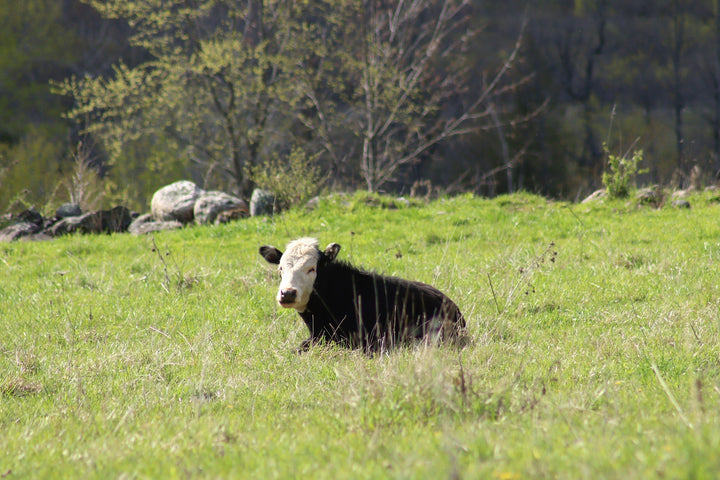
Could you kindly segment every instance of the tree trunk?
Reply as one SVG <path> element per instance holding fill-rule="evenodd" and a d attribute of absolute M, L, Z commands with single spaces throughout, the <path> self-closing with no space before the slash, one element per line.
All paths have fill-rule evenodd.
<path fill-rule="evenodd" d="M 495 111 L 494 107 L 490 107 L 490 111 L 492 120 L 494 122 L 500 143 L 503 163 L 506 170 L 508 193 L 512 194 L 514 191 L 512 163 L 509 154 L 509 148 L 502 125 L 496 111 Z"/>
<path fill-rule="evenodd" d="M 575 63 L 581 63 L 572 57 L 572 44 L 573 39 L 570 34 L 567 40 L 568 44 L 561 52 L 561 63 L 565 71 L 565 89 L 572 99 L 581 104 L 583 111 L 582 117 L 585 134 L 581 161 L 585 162 L 587 166 L 594 170 L 598 167 L 598 161 L 601 157 L 600 151 L 595 138 L 592 122 L 593 107 L 592 103 L 595 84 L 594 72 L 596 58 L 603 54 L 606 45 L 607 9 L 607 0 L 603 0 L 598 3 L 593 17 L 596 37 L 595 42 L 589 46 L 585 60 L 584 76 L 579 86 L 575 87 L 576 74 L 575 69 Z"/>
<path fill-rule="evenodd" d="M 677 156 L 677 165 L 679 169 L 683 174 L 687 173 L 684 156 L 683 119 L 684 100 L 682 92 L 681 64 L 682 58 L 682 52 L 684 45 L 684 20 L 681 14 L 679 6 L 675 3 L 676 11 L 672 21 L 672 28 L 674 37 L 673 42 L 672 62 L 673 72 L 673 101 L 675 121 L 676 152 Z"/>
<path fill-rule="evenodd" d="M 714 100 L 714 122 L 713 126 L 714 156 L 713 174 L 716 178 L 720 178 L 720 0 L 715 0 L 715 47 L 714 90 L 713 94 Z"/>
<path fill-rule="evenodd" d="M 248 10 L 244 34 L 245 39 L 251 47 L 256 47 L 263 39 L 263 0 L 248 0 Z"/>

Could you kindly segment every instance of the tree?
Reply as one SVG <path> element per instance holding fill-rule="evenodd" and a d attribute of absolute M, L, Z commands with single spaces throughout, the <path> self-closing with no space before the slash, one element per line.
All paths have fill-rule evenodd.
<path fill-rule="evenodd" d="M 94 10 L 76 0 L 28 0 L 0 2 L 0 170 L 5 170 L 5 179 L 0 190 L 0 212 L 4 211 L 11 202 L 20 205 L 26 203 L 41 207 L 63 199 L 63 189 L 58 187 L 58 179 L 70 173 L 72 161 L 70 152 L 77 142 L 76 131 L 60 115 L 70 107 L 68 99 L 54 95 L 48 82 L 60 80 L 75 72 L 94 74 L 101 73 L 120 56 L 124 55 L 132 62 L 136 52 L 128 50 L 122 29 L 115 23 L 103 21 Z M 96 162 L 92 167 L 100 175 L 99 166 Z"/>
<path fill-rule="evenodd" d="M 63 30 L 60 22 L 62 17 L 61 6 L 58 2 L 49 0 L 30 0 L 21 2 L 0 2 L 0 143 L 13 143 L 18 141 L 31 123 L 46 124 L 54 121 L 51 116 L 60 114 L 62 107 L 60 99 L 51 95 L 47 85 L 47 80 L 62 73 L 76 58 L 77 36 Z"/>
<path fill-rule="evenodd" d="M 340 99 L 341 105 L 331 103 L 339 98 L 334 96 L 324 103 L 318 100 L 322 95 L 309 87 L 318 112 L 329 110 L 343 112 L 341 124 L 352 127 L 353 137 L 338 134 L 326 145 L 329 152 L 346 151 L 355 152 L 359 172 L 369 191 L 376 191 L 394 180 L 401 167 L 415 163 L 437 145 L 451 138 L 484 128 L 495 129 L 508 119 L 499 120 L 504 106 L 503 95 L 514 91 L 522 81 L 510 82 L 507 75 L 517 58 L 520 40 L 493 76 L 485 76 L 481 86 L 477 91 L 469 92 L 467 86 L 470 69 L 462 55 L 478 32 L 469 28 L 472 11 L 465 2 L 458 0 L 365 0 L 354 15 L 360 19 L 359 25 L 345 30 L 346 44 L 360 45 L 360 51 L 354 56 L 346 54 L 338 58 L 343 61 L 344 87 L 350 94 Z M 338 131 L 338 119 L 318 114 L 319 131 Z"/>
<path fill-rule="evenodd" d="M 59 117 L 64 107 L 62 100 L 51 93 L 47 83 L 50 78 L 61 78 L 78 57 L 78 37 L 72 32 L 62 28 L 63 14 L 60 2 L 49 0 L 29 0 L 22 2 L 0 2 L 0 169 L 3 173 L 2 187 L 0 191 L 0 211 L 15 203 L 25 206 L 46 201 L 53 191 L 64 152 L 65 129 Z"/>
<path fill-rule="evenodd" d="M 712 41 L 713 46 L 710 50 L 712 53 L 711 69 L 712 75 L 711 89 L 713 102 L 713 111 L 711 123 L 712 127 L 713 147 L 713 161 L 712 169 L 714 178 L 720 178 L 720 0 L 714 0 L 713 18 Z"/>
<path fill-rule="evenodd" d="M 60 89 L 75 99 L 76 105 L 68 117 L 85 124 L 86 131 L 100 139 L 114 163 L 137 142 L 161 143 L 197 167 L 195 171 L 205 184 L 231 184 L 240 195 L 248 196 L 253 183 L 247 172 L 299 147 L 336 174 L 348 177 L 359 175 L 372 192 L 393 180 L 401 167 L 411 164 L 440 142 L 482 127 L 502 131 L 504 96 L 517 86 L 505 78 L 518 54 L 518 45 L 475 94 L 469 95 L 465 88 L 469 69 L 461 53 L 476 32 L 466 30 L 472 10 L 461 0 L 367 0 L 363 2 L 311 0 L 302 3 L 289 0 L 145 0 L 87 0 L 105 16 L 125 19 L 133 28 L 132 44 L 147 50 L 153 58 L 134 67 L 118 63 L 111 76 L 71 78 Z"/>
<path fill-rule="evenodd" d="M 702 29 L 703 35 L 699 57 L 699 68 L 701 81 L 700 90 L 707 92 L 708 101 L 703 103 L 704 111 L 704 119 L 709 125 L 711 129 L 712 146 L 710 148 L 710 160 L 709 169 L 715 179 L 720 178 L 720 0 L 707 0 L 708 7 L 706 28 Z"/>
<path fill-rule="evenodd" d="M 671 1 L 671 9 L 669 21 L 671 35 L 670 44 L 672 72 L 672 81 L 671 85 L 673 100 L 673 106 L 675 118 L 675 131 L 677 154 L 677 163 L 680 171 L 686 171 L 684 152 L 683 123 L 683 110 L 685 106 L 685 100 L 683 92 L 683 80 L 682 75 L 684 55 L 686 39 L 686 26 L 687 20 L 685 12 L 682 9 L 682 2 L 678 0 Z"/>
<path fill-rule="evenodd" d="M 302 23 L 294 20 L 303 17 L 300 6 L 289 0 L 260 1 L 166 0 L 133 1 L 117 0 L 87 0 L 105 16 L 125 19 L 133 28 L 132 44 L 148 51 L 152 58 L 133 67 L 118 62 L 110 77 L 74 77 L 61 84 L 59 91 L 75 98 L 76 106 L 67 114 L 70 118 L 84 124 L 86 132 L 97 137 L 106 148 L 111 162 L 117 162 L 128 147 L 149 139 L 162 144 L 195 166 L 195 174 L 200 182 L 230 188 L 247 197 L 253 185 L 247 175 L 249 168 L 293 145 L 292 126 L 296 109 L 301 95 L 294 80 L 296 67 L 311 50 L 304 42 Z M 153 162 L 162 164 L 167 159 L 153 158 Z"/>
<path fill-rule="evenodd" d="M 579 2 L 575 7 L 575 11 L 568 15 L 561 31 L 561 35 L 558 39 L 557 48 L 563 81 L 563 88 L 572 101 L 582 104 L 585 135 L 584 146 L 581 160 L 593 167 L 601 157 L 601 152 L 592 125 L 593 102 L 596 98 L 596 64 L 599 56 L 605 52 L 606 46 L 606 32 L 608 16 L 608 9 L 607 0 L 598 0 L 590 2 Z"/>

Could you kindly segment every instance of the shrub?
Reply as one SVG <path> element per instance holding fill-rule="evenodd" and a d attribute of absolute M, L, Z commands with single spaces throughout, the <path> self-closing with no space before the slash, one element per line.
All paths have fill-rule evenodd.
<path fill-rule="evenodd" d="M 628 196 L 633 185 L 636 175 L 641 172 L 637 167 L 642 160 L 644 154 L 642 150 L 634 150 L 629 157 L 629 150 L 623 155 L 614 155 L 610 153 L 608 146 L 604 143 L 603 148 L 607 157 L 607 166 L 602 175 L 602 182 L 606 189 L 608 195 L 613 198 L 624 198 Z"/>
<path fill-rule="evenodd" d="M 250 168 L 249 176 L 257 187 L 274 193 L 279 206 L 284 209 L 296 205 L 301 205 L 320 192 L 325 184 L 326 178 L 322 175 L 319 167 L 314 163 L 314 159 L 309 157 L 302 149 L 294 148 L 287 158 L 270 160 Z"/>
<path fill-rule="evenodd" d="M 80 141 L 76 149 L 71 153 L 73 164 L 72 170 L 62 181 L 67 191 L 67 195 L 70 202 L 78 204 L 84 212 L 101 208 L 104 194 L 104 188 L 102 180 L 93 164 L 91 149 Z"/>

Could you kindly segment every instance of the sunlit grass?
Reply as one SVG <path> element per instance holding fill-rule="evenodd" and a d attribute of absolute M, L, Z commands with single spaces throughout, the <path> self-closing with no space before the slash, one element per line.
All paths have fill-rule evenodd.
<path fill-rule="evenodd" d="M 489 200 L 466 196 L 420 204 L 361 196 L 333 197 L 314 211 L 294 210 L 275 218 L 250 219 L 219 227 L 197 227 L 145 237 L 122 235 L 60 238 L 51 242 L 0 244 L 0 473 L 8 478 L 191 478 L 204 477 L 295 478 L 308 475 L 321 478 L 715 478 L 720 472 L 720 241 L 720 206 L 707 194 L 698 195 L 691 210 L 638 208 L 623 202 L 582 205 L 549 202 L 531 195 L 520 194 Z M 465 313 L 472 342 L 465 349 L 409 347 L 374 357 L 332 346 L 318 347 L 299 357 L 293 350 L 308 333 L 295 313 L 278 309 L 272 300 L 278 279 L 256 252 L 259 244 L 281 245 L 300 235 L 316 235 L 322 243 L 340 242 L 341 257 L 373 270 L 433 283 L 450 295 Z"/>

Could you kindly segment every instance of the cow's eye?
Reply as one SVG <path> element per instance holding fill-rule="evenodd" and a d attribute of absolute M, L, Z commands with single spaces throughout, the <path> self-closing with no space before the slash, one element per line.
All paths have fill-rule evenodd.
<path fill-rule="evenodd" d="M 310 267 L 307 271 L 308 274 L 315 273 L 316 271 L 316 267 Z"/>

